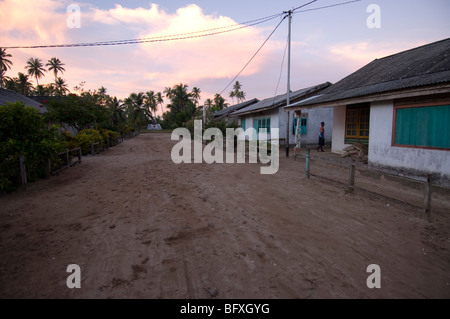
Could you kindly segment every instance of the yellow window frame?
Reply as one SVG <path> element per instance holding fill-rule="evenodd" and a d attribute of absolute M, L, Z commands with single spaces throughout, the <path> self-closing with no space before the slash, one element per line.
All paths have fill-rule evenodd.
<path fill-rule="evenodd" d="M 365 106 L 363 107 L 347 107 L 346 112 L 345 134 L 345 138 L 354 139 L 369 139 L 369 134 L 370 112 L 370 106 Z"/>

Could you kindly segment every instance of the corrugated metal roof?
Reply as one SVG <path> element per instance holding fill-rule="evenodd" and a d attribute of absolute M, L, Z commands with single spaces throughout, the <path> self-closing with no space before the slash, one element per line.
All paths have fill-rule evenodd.
<path fill-rule="evenodd" d="M 322 93 L 323 95 L 310 101 L 299 102 L 294 106 L 302 106 L 319 104 L 353 98 L 394 91 L 446 83 L 450 83 L 450 38 L 443 40 L 375 60 L 326 89 Z"/>
<path fill-rule="evenodd" d="M 233 112 L 230 116 L 238 116 L 243 114 L 247 114 L 251 113 L 264 111 L 286 105 L 287 99 L 287 93 L 279 95 L 269 98 L 267 98 L 249 106 Z M 307 96 L 331 86 L 331 82 L 326 82 L 321 84 L 302 89 L 295 91 L 290 94 L 290 103 L 301 100 Z"/>
<path fill-rule="evenodd" d="M 241 103 L 230 106 L 214 113 L 213 117 L 217 120 L 224 118 L 229 114 L 232 112 L 240 109 L 255 103 L 259 102 L 259 100 L 255 98 L 254 99 L 242 102 Z"/>
<path fill-rule="evenodd" d="M 30 106 L 39 111 L 39 115 L 46 112 L 46 108 L 42 104 L 35 101 L 25 96 L 13 91 L 1 88 L 0 89 L 0 105 L 5 105 L 9 102 L 14 103 L 20 101 L 21 101 L 26 105 Z"/>

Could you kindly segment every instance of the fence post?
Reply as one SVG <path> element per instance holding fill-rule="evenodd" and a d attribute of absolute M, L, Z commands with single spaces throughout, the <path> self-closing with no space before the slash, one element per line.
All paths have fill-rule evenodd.
<path fill-rule="evenodd" d="M 427 175 L 427 180 L 425 184 L 424 201 L 424 212 L 427 216 L 428 221 L 431 222 L 431 202 L 432 186 L 431 175 Z"/>
<path fill-rule="evenodd" d="M 309 147 L 306 151 L 306 161 L 305 174 L 307 179 L 311 178 L 310 177 L 310 162 L 309 164 L 310 158 L 310 150 Z"/>
<path fill-rule="evenodd" d="M 350 167 L 349 178 L 349 185 L 348 192 L 349 192 L 353 193 L 354 191 L 355 173 L 355 165 L 353 162 Z"/>
<path fill-rule="evenodd" d="M 22 187 L 26 190 L 27 180 L 26 174 L 25 161 L 24 155 L 20 155 L 19 159 L 20 171 L 21 179 L 21 183 Z"/>
<path fill-rule="evenodd" d="M 78 160 L 80 164 L 82 160 L 82 154 L 81 147 L 79 147 L 78 150 Z"/>
<path fill-rule="evenodd" d="M 51 174 L 51 159 L 49 158 L 47 162 L 47 176 L 48 178 Z"/>
<path fill-rule="evenodd" d="M 66 167 L 69 168 L 70 166 L 69 155 L 69 151 L 67 148 L 66 153 Z"/>

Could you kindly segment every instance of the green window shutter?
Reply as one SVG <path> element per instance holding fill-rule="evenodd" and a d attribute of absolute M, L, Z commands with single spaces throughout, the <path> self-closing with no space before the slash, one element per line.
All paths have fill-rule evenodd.
<path fill-rule="evenodd" d="M 398 108 L 396 111 L 396 121 L 395 126 L 396 130 L 395 135 L 395 144 L 399 145 L 431 147 L 442 148 L 450 148 L 450 128 L 448 124 L 450 123 L 450 105 L 445 105 L 441 106 L 435 106 L 404 108 Z"/>
<path fill-rule="evenodd" d="M 246 128 L 246 122 L 244 117 L 241 121 L 241 127 L 245 132 Z"/>
<path fill-rule="evenodd" d="M 301 118 L 300 123 L 301 121 L 301 133 L 302 135 L 306 135 L 307 133 L 307 118 Z"/>

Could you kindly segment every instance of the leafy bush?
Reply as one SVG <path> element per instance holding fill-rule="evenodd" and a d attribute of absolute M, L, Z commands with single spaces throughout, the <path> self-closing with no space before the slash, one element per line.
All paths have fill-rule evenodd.
<path fill-rule="evenodd" d="M 103 138 L 101 134 L 98 130 L 92 129 L 85 129 L 77 133 L 73 139 L 76 144 L 81 147 L 82 151 L 82 154 L 86 154 L 90 153 L 91 149 L 91 144 L 99 142 L 101 146 L 104 145 Z"/>
<path fill-rule="evenodd" d="M 0 190 L 8 192 L 15 190 L 20 186 L 19 157 L 24 154 L 25 159 L 27 178 L 28 181 L 33 181 L 38 178 L 45 177 L 48 173 L 48 160 L 54 159 L 57 153 L 64 149 L 64 144 L 58 131 L 58 127 L 54 126 L 48 128 L 42 116 L 38 115 L 38 111 L 28 106 L 25 106 L 22 102 L 18 102 L 0 106 Z"/>
<path fill-rule="evenodd" d="M 45 116 L 49 121 L 62 124 L 64 123 L 75 128 L 78 131 L 91 127 L 103 127 L 111 122 L 111 111 L 106 106 L 101 103 L 101 96 L 86 90 L 79 96 L 74 94 L 70 94 L 62 98 L 51 98 L 47 105 L 47 112 Z"/>
<path fill-rule="evenodd" d="M 110 130 L 102 129 L 101 128 L 100 133 L 102 136 L 104 145 L 110 145 L 110 141 L 111 142 L 115 144 L 118 143 L 118 139 L 120 136 L 120 134 L 121 133 Z"/>

